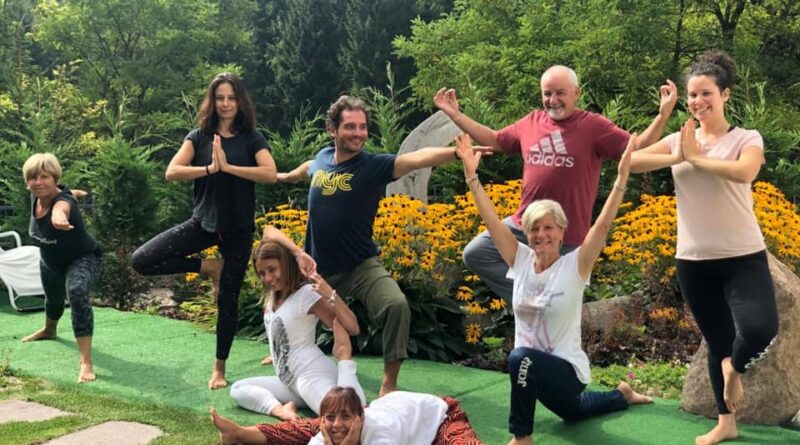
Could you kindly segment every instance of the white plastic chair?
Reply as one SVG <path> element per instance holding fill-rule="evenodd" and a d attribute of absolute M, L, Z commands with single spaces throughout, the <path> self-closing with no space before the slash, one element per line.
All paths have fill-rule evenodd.
<path fill-rule="evenodd" d="M 39 306 L 22 308 L 18 307 L 17 302 L 21 297 L 36 296 L 43 296 L 44 292 L 40 272 L 40 252 L 37 246 L 22 246 L 20 235 L 14 231 L 0 232 L 0 238 L 11 237 L 15 240 L 15 247 L 7 250 L 0 249 L 0 279 L 5 285 L 8 291 L 11 306 L 18 311 L 33 309 L 41 309 L 43 305 Z"/>

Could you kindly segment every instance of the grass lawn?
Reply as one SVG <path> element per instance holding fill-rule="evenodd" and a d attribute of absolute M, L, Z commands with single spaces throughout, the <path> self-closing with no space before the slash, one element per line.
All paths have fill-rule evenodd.
<path fill-rule="evenodd" d="M 85 391 L 73 385 L 67 386 L 38 379 L 25 377 L 18 379 L 5 375 L 0 378 L 0 400 L 15 399 L 36 402 L 67 411 L 73 414 L 39 422 L 16 422 L 0 424 L 0 443 L 7 445 L 24 445 L 32 443 L 38 443 L 108 421 L 128 421 L 154 425 L 160 428 L 166 434 L 150 443 L 154 445 L 181 444 L 218 444 L 218 437 L 208 417 L 187 409 L 176 408 L 172 406 L 126 400 L 121 398 Z"/>

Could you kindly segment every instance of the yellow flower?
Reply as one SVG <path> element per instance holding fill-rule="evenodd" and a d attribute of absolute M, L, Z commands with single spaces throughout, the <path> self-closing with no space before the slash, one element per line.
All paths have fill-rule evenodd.
<path fill-rule="evenodd" d="M 475 301 L 470 301 L 472 302 L 468 303 L 467 308 L 468 312 L 473 315 L 482 315 L 487 313 L 488 311 L 489 310 L 483 307 L 479 303 Z"/>
<path fill-rule="evenodd" d="M 460 286 L 456 294 L 456 299 L 462 301 L 468 301 L 472 300 L 473 296 L 473 292 L 471 288 L 464 286 Z"/>
<path fill-rule="evenodd" d="M 496 298 L 490 302 L 490 309 L 495 310 L 500 310 L 506 307 L 506 302 L 504 299 Z"/>
<path fill-rule="evenodd" d="M 185 281 L 187 282 L 191 282 L 195 280 L 199 277 L 199 274 L 190 272 L 185 274 Z"/>
<path fill-rule="evenodd" d="M 465 341 L 470 344 L 477 344 L 481 336 L 482 331 L 481 326 L 477 323 L 468 323 L 465 327 Z"/>

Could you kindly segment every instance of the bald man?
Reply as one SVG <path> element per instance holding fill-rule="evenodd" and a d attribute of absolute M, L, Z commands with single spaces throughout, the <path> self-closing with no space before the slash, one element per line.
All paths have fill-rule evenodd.
<path fill-rule="evenodd" d="M 543 109 L 535 110 L 516 122 L 498 131 L 486 127 L 460 112 L 455 90 L 440 89 L 434 97 L 434 104 L 449 116 L 451 120 L 480 144 L 493 147 L 496 151 L 523 157 L 523 185 L 520 205 L 515 214 L 504 220 L 521 243 L 529 244 L 521 227 L 521 217 L 528 204 L 539 199 L 553 199 L 561 204 L 567 216 L 568 224 L 561 249 L 563 255 L 581 244 L 590 226 L 592 209 L 597 193 L 602 161 L 608 159 L 617 160 L 624 150 L 630 134 L 603 116 L 577 108 L 581 90 L 577 74 L 569 67 L 558 65 L 548 68 L 541 78 L 541 97 Z M 483 232 L 470 242 L 464 250 L 463 259 L 469 269 L 480 276 L 493 292 L 511 304 L 512 281 L 506 278 L 508 267 L 499 254 L 487 232 Z M 636 147 L 647 146 L 659 140 L 677 100 L 677 91 L 674 83 L 668 80 L 660 89 L 660 102 L 659 113 L 649 127 L 636 138 Z"/>

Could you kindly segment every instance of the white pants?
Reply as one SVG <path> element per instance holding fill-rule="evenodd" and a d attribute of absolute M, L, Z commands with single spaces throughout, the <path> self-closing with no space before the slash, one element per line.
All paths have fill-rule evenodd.
<path fill-rule="evenodd" d="M 302 370 L 295 370 L 296 379 L 292 385 L 288 386 L 281 382 L 277 376 L 252 377 L 235 382 L 230 389 L 230 395 L 240 407 L 263 414 L 269 415 L 276 406 L 290 402 L 294 402 L 299 408 L 309 407 L 315 414 L 319 414 L 320 406 L 322 400 L 329 390 L 335 386 L 350 387 L 354 388 L 365 406 L 366 398 L 356 375 L 356 363 L 352 360 L 343 360 L 338 362 L 338 369 L 332 360 L 325 356 L 320 357 L 305 365 Z"/>

